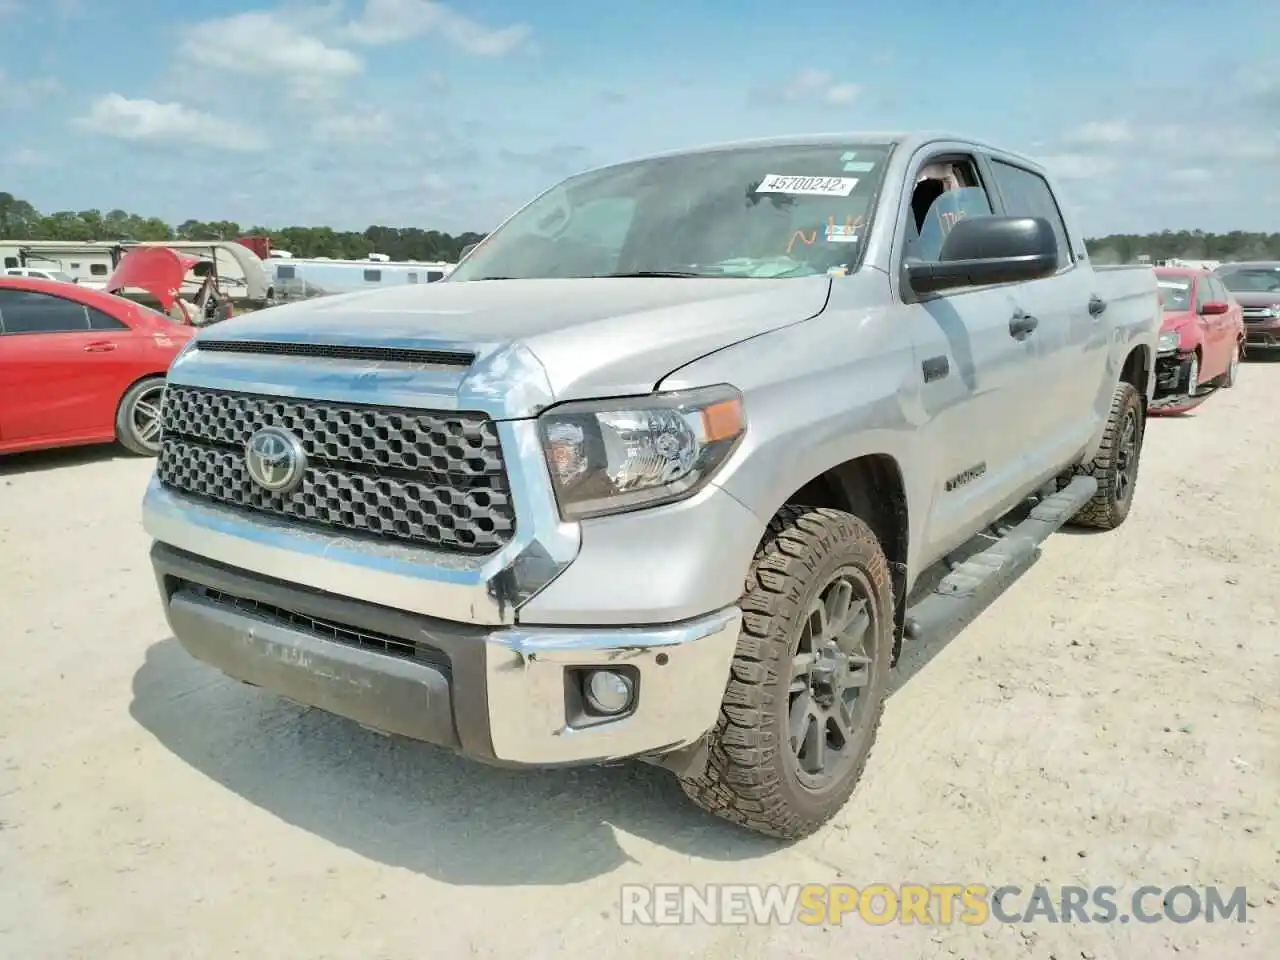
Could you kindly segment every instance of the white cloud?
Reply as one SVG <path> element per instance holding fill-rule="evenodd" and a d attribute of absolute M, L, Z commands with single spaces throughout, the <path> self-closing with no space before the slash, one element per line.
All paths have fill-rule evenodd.
<path fill-rule="evenodd" d="M 308 31 L 305 26 L 268 11 L 252 11 L 223 18 L 206 21 L 186 27 L 178 47 L 179 61 L 236 73 L 284 78 L 295 95 L 312 95 L 332 92 L 339 82 L 363 71 L 363 61 L 349 50 L 328 44 Z"/>
<path fill-rule="evenodd" d="M 1171 182 L 1188 186 L 1205 184 L 1213 182 L 1216 178 L 1212 171 L 1200 167 L 1179 168 L 1170 172 L 1168 178 Z"/>
<path fill-rule="evenodd" d="M 51 165 L 50 158 L 35 150 L 28 148 L 20 148 L 0 157 L 0 164 L 13 167 L 34 167 Z"/>
<path fill-rule="evenodd" d="M 1063 153 L 1037 158 L 1053 177 L 1065 180 L 1089 180 L 1107 176 L 1115 171 L 1115 164 L 1108 159 L 1081 153 Z"/>
<path fill-rule="evenodd" d="M 266 148 L 265 137 L 251 129 L 175 102 L 163 103 L 147 99 L 129 99 L 116 92 L 96 98 L 89 113 L 73 121 L 81 129 L 102 135 L 133 142 L 194 144 L 234 151 L 254 151 Z"/>
<path fill-rule="evenodd" d="M 1121 120 L 1097 121 L 1086 123 L 1072 131 L 1067 138 L 1068 142 L 1083 146 L 1109 146 L 1130 143 L 1135 137 L 1135 132 L 1129 123 Z"/>
<path fill-rule="evenodd" d="M 332 144 L 351 144 L 365 146 L 371 141 L 383 139 L 392 129 L 392 124 L 389 116 L 382 112 L 341 114 L 327 113 L 318 120 L 313 129 L 313 136 L 319 141 Z"/>
<path fill-rule="evenodd" d="M 853 102 L 862 93 L 860 85 L 844 82 L 836 82 L 830 74 L 822 71 L 807 69 L 799 72 L 780 92 L 781 99 L 791 102 L 815 102 L 833 106 L 844 106 Z"/>
<path fill-rule="evenodd" d="M 40 107 L 40 101 L 56 95 L 61 91 L 61 85 L 55 78 L 46 76 L 34 77 L 15 76 L 7 74 L 0 65 L 0 106 L 11 107 Z"/>
<path fill-rule="evenodd" d="M 532 31 L 525 23 L 498 28 L 490 28 L 434 0 L 366 0 L 363 11 L 347 25 L 346 32 L 353 41 L 371 46 L 399 43 L 434 32 L 453 45 L 471 54 L 490 57 L 502 57 L 526 44 Z"/>

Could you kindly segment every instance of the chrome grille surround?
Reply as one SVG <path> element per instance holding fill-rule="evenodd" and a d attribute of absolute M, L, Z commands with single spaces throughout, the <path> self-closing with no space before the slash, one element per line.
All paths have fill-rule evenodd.
<path fill-rule="evenodd" d="M 337 531 L 473 554 L 492 553 L 511 540 L 516 527 L 508 476 L 495 423 L 484 414 L 446 411 L 426 411 L 240 393 L 170 384 L 165 391 L 162 444 L 157 469 L 160 482 L 176 491 L 241 509 L 271 513 Z M 288 494 L 274 494 L 252 483 L 245 464 L 244 447 L 254 432 L 269 425 L 286 429 L 299 438 L 309 460 L 300 488 Z"/>

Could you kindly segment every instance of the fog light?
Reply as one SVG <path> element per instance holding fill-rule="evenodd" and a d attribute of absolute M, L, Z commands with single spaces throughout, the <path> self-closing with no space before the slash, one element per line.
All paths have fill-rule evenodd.
<path fill-rule="evenodd" d="M 607 670 L 597 670 L 588 674 L 584 687 L 584 695 L 589 706 L 598 713 L 609 715 L 621 713 L 631 705 L 634 689 L 631 679 L 621 674 Z"/>

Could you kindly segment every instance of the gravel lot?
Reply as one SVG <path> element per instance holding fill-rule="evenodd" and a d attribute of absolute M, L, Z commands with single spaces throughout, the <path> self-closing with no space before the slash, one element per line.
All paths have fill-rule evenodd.
<path fill-rule="evenodd" d="M 1057 534 L 1033 569 L 960 636 L 908 658 L 863 784 L 836 824 L 790 848 L 739 833 L 688 807 L 667 774 L 638 765 L 530 775 L 489 770 L 422 745 L 394 741 L 226 680 L 187 657 L 168 635 L 151 580 L 138 503 L 152 464 L 100 449 L 11 457 L 0 463 L 0 890 L 0 956 L 16 958 L 257 957 L 407 958 L 473 956 L 971 958 L 1274 957 L 1280 922 L 1280 361 L 1246 365 L 1240 386 L 1212 398 L 1194 414 L 1151 422 L 1134 512 L 1115 534 Z M 1248 923 L 913 926 L 637 927 L 619 924 L 619 884 L 683 882 L 1060 883 L 1248 886 Z"/>

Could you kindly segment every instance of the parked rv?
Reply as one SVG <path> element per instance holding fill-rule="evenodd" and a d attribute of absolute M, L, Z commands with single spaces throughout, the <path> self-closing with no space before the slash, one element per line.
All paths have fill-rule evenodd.
<path fill-rule="evenodd" d="M 430 283 L 443 279 L 452 268 L 452 264 L 437 262 L 392 261 L 371 256 L 368 260 L 344 260 L 321 258 L 274 257 L 265 263 L 278 300 L 293 300 L 400 285 Z"/>
<path fill-rule="evenodd" d="M 108 242 L 80 242 L 29 240 L 0 240 L 0 265 L 7 276 L 14 270 L 33 270 L 42 275 L 62 274 L 54 279 L 63 279 L 100 289 L 118 260 L 113 251 L 115 244 Z"/>

